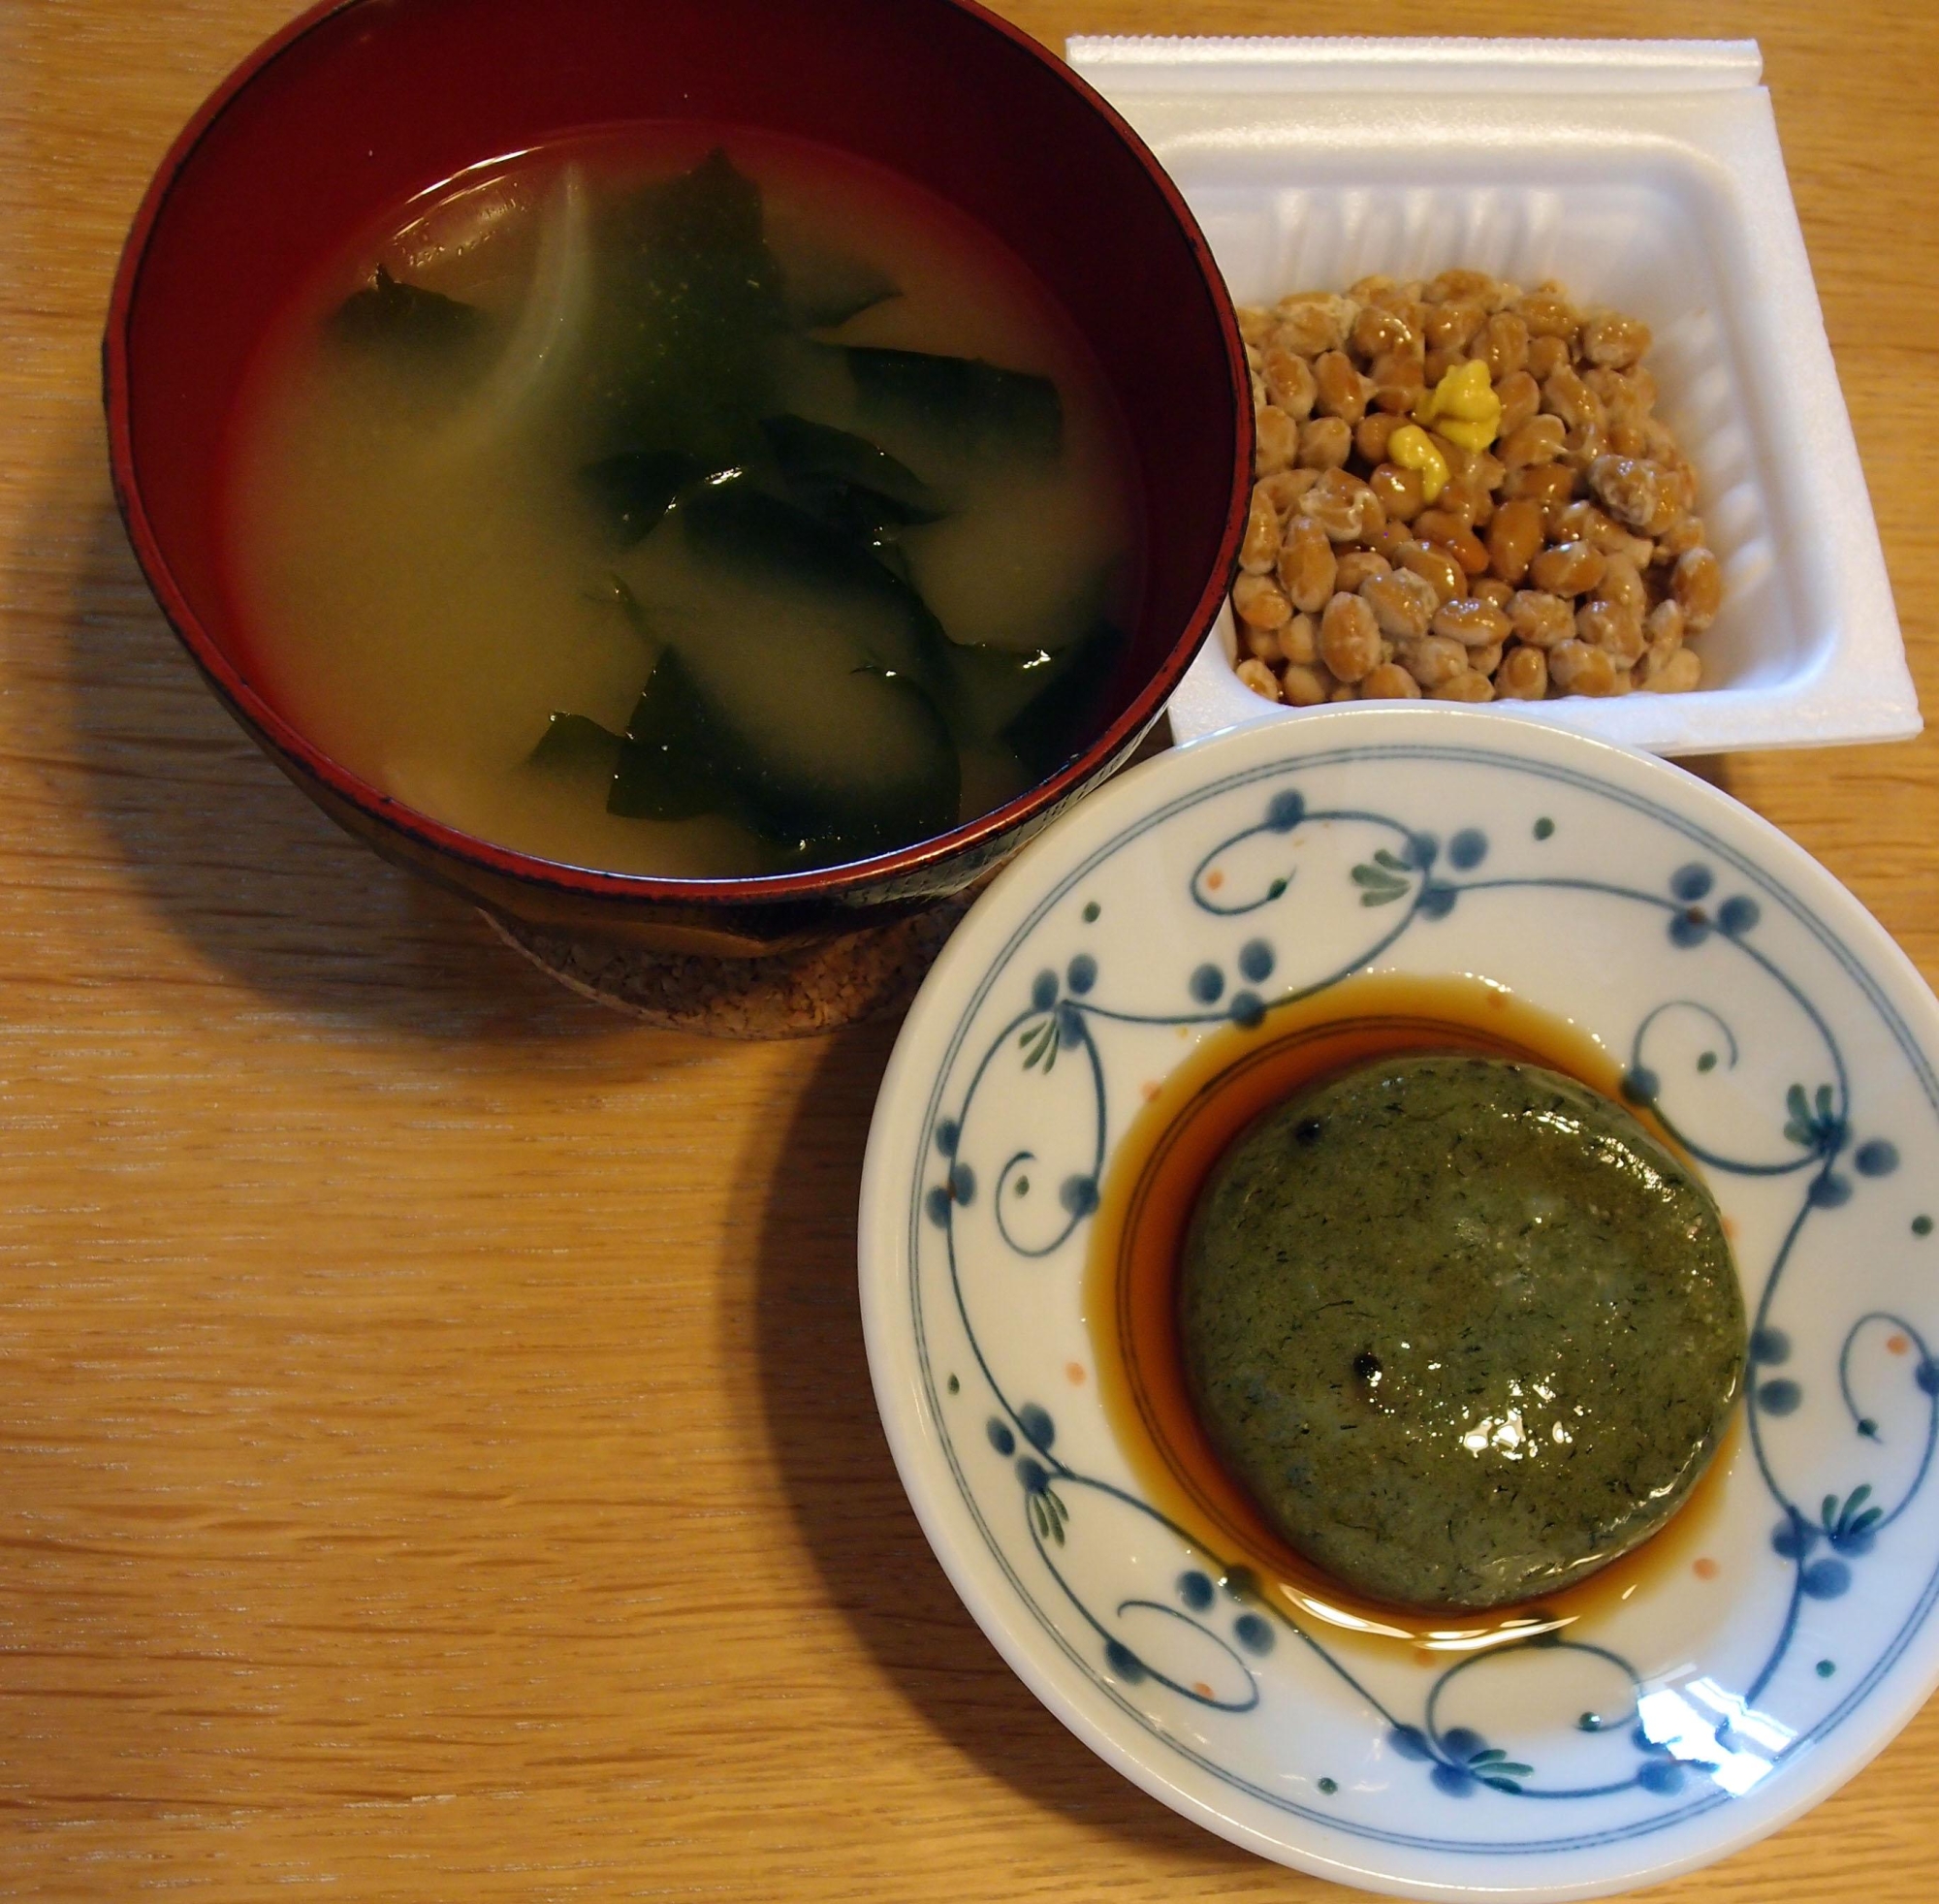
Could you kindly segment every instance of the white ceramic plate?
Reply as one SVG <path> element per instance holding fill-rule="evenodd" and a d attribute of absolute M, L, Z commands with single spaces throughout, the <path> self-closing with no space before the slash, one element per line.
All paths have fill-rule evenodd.
<path fill-rule="evenodd" d="M 861 1289 L 876 1397 L 903 1478 L 928 1536 L 972 1614 L 1024 1680 L 1087 1744 L 1166 1804 L 1265 1856 L 1342 1881 L 1414 1897 L 1582 1898 L 1666 1878 L 1743 1847 L 1822 1798 L 1880 1750 L 1939 1680 L 1939 1519 L 1929 1474 L 1939 1423 L 1939 1008 L 1910 964 L 1837 882 L 1758 817 L 1677 769 L 1585 739 L 1449 708 L 1331 710 L 1181 748 L 1113 782 L 1027 849 L 959 928 L 910 1013 L 882 1089 L 868 1155 L 860 1226 Z M 1478 974 L 1593 1034 L 1698 1158 L 1732 1230 L 1754 1329 L 1747 1404 L 1694 1564 L 1642 1571 L 1637 1594 L 1541 1641 L 1453 1656 L 1347 1642 L 1227 1585 L 1224 1561 L 1153 1511 L 1099 1399 L 1083 1300 L 1085 1250 L 1101 1175 L 1143 1097 L 1204 1034 L 1362 970 Z"/>

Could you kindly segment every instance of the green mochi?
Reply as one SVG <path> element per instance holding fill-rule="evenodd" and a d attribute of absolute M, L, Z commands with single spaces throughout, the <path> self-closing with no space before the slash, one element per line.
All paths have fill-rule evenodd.
<path fill-rule="evenodd" d="M 1351 1590 L 1399 1606 L 1481 1609 L 1536 1599 L 1586 1575 L 1655 1534 L 1686 1499 L 1720 1442 L 1742 1379 L 1746 1327 L 1741 1291 L 1713 1199 L 1690 1172 L 1622 1108 L 1570 1078 L 1532 1065 L 1460 1055 L 1383 1060 L 1309 1088 L 1251 1125 L 1217 1165 L 1195 1207 L 1181 1269 L 1179 1322 L 1187 1383 L 1216 1449 L 1295 1550 Z"/>

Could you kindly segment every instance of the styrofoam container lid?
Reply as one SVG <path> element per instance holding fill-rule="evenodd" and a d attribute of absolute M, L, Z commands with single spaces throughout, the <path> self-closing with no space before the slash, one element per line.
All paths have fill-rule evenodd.
<path fill-rule="evenodd" d="M 1066 58 L 1130 120 L 1173 176 L 1201 223 L 1236 301 L 1262 304 L 1296 289 L 1341 287 L 1374 270 L 1410 278 L 1468 265 L 1527 285 L 1557 277 L 1578 298 L 1639 316 L 1651 326 L 1659 408 L 1700 474 L 1700 507 L 1726 578 L 1725 607 L 1701 641 L 1705 685 L 1696 693 L 1496 704 L 1499 712 L 1669 754 L 1909 738 L 1922 724 L 1858 452 L 1829 349 L 1754 42 L 1075 38 Z M 1298 711 L 1265 702 L 1237 681 L 1229 618 L 1211 638 L 1168 709 L 1178 740 Z"/>

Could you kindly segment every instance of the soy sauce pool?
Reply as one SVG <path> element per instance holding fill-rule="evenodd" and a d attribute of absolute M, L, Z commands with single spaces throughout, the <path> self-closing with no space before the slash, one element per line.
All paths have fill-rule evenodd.
<path fill-rule="evenodd" d="M 1103 375 L 1049 295 L 990 234 L 906 180 L 818 145 L 729 128 L 659 126 L 578 138 L 474 170 L 397 212 L 323 270 L 253 365 L 234 425 L 224 505 L 226 576 L 252 676 L 292 721 L 342 765 L 401 802 L 478 838 L 568 865 L 687 877 L 737 876 L 847 862 L 939 834 L 1010 799 L 1080 750 L 1100 717 L 1139 592 L 1130 456 Z"/>
<path fill-rule="evenodd" d="M 1473 1614 L 1397 1608 L 1349 1592 L 1285 1543 L 1221 1460 L 1192 1405 L 1180 1355 L 1177 1298 L 1180 1254 L 1200 1189 L 1234 1138 L 1260 1115 L 1308 1085 L 1385 1057 L 1458 1052 L 1542 1065 L 1619 1102 L 1619 1069 L 1601 1047 L 1578 1030 L 1478 980 L 1374 975 L 1348 981 L 1315 1000 L 1277 1009 L 1260 1030 L 1213 1033 L 1160 1086 L 1118 1146 L 1102 1189 L 1086 1272 L 1085 1307 L 1103 1407 L 1145 1498 L 1281 1611 L 1372 1645 L 1415 1647 L 1425 1658 L 1469 1652 L 1604 1618 L 1657 1578 L 1705 1564 L 1735 1440 L 1734 1422 L 1681 1510 L 1652 1539 L 1582 1581 L 1532 1603 Z M 1659 1142 L 1676 1147 L 1645 1114 L 1635 1113 Z"/>

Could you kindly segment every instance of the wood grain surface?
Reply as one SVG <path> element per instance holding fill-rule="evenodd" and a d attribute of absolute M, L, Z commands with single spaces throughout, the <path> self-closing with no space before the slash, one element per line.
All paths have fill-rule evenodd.
<path fill-rule="evenodd" d="M 1136 1793 L 1066 1734 L 1005 1669 L 948 1590 L 900 1492 L 870 1400 L 854 1294 L 853 1216 L 868 1117 L 891 1029 L 787 1046 L 725 1046 L 644 1031 L 548 986 L 455 902 L 411 882 L 337 834 L 256 754 L 203 688 L 149 600 L 111 509 L 97 405 L 97 339 L 119 238 L 167 140 L 220 76 L 287 15 L 286 0 L 0 0 L 0 1893 L 13 1897 L 256 1899 L 287 1885 L 387 1899 L 1320 1900 L 1330 1888 L 1232 1850 Z M 1633 0 L 1621 10 L 1188 0 L 1012 0 L 1006 12 L 1054 46 L 1071 32 L 1593 31 L 1757 36 L 1922 691 L 1939 706 L 1939 15 L 1926 0 Z M 1726 759 L 1717 777 L 1828 864 L 1939 979 L 1939 739 L 1905 746 Z M 1939 1713 L 1929 1709 L 1842 1794 L 1764 1846 L 1650 1895 L 1751 1904 L 1926 1904 L 1939 1895 Z"/>

